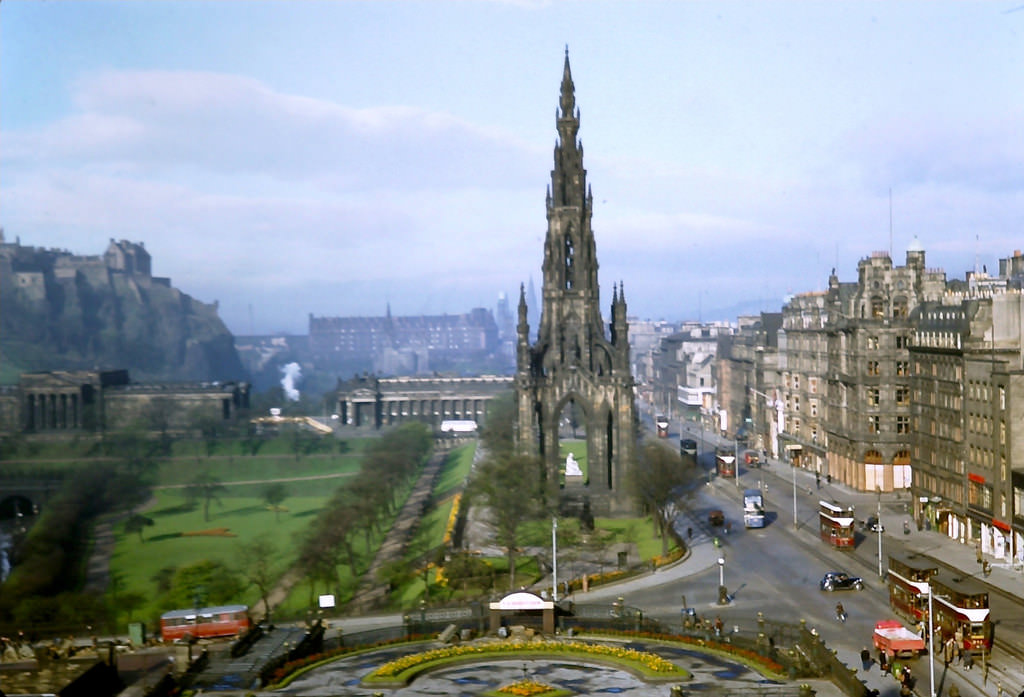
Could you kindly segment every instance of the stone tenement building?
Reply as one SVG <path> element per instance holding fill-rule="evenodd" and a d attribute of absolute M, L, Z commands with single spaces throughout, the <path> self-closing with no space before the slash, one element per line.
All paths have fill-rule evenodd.
<path fill-rule="evenodd" d="M 57 371 L 21 374 L 18 385 L 0 386 L 0 437 L 17 434 L 48 438 L 107 433 L 128 427 L 140 421 L 150 431 L 182 432 L 196 428 L 198 423 L 208 419 L 230 423 L 249 410 L 249 384 L 242 382 L 216 383 L 168 383 L 132 384 L 127 370 L 103 371 Z"/>
<path fill-rule="evenodd" d="M 601 316 L 595 241 L 591 225 L 593 198 L 586 181 L 582 144 L 576 140 L 580 124 L 568 56 L 566 51 L 557 116 L 558 139 L 546 202 L 548 229 L 544 248 L 543 275 L 543 304 L 536 342 L 531 345 L 525 288 L 520 288 L 516 377 L 517 419 L 516 443 L 520 451 L 541 456 L 550 498 L 557 498 L 560 482 L 559 424 L 564 410 L 573 405 L 579 409 L 586 429 L 588 478 L 578 491 L 568 482 L 562 499 L 590 506 L 595 513 L 617 513 L 631 510 L 627 492 L 627 475 L 634 462 L 637 436 L 637 420 L 633 378 L 631 374 L 625 294 L 620 286 L 613 291 L 610 328 L 607 333 Z"/>
<path fill-rule="evenodd" d="M 491 310 L 478 308 L 464 314 L 449 315 L 393 317 L 389 306 L 384 317 L 309 317 L 309 345 L 313 361 L 321 368 L 351 369 L 355 366 L 372 367 L 374 373 L 427 373 L 461 360 L 478 360 L 500 352 L 498 327 Z"/>
<path fill-rule="evenodd" d="M 757 325 L 738 331 L 747 352 L 724 352 L 718 357 L 719 373 L 733 376 L 719 382 L 721 403 L 736 414 L 753 413 L 753 430 L 763 438 L 773 429 L 779 433 L 788 460 L 863 491 L 908 491 L 917 525 L 933 527 L 998 559 L 1024 563 L 1024 446 L 1024 258 L 1019 251 L 1000 261 L 998 277 L 975 271 L 964 280 L 947 281 L 944 271 L 925 268 L 925 251 L 916 241 L 907 252 L 905 267 L 894 266 L 888 253 L 875 253 L 858 263 L 859 277 L 855 283 L 840 283 L 833 270 L 827 292 L 796 295 L 785 304 L 776 357 L 763 341 Z M 758 419 L 755 399 L 775 408 Z"/>
<path fill-rule="evenodd" d="M 411 421 L 426 423 L 438 431 L 445 420 L 475 421 L 479 425 L 486 424 L 489 402 L 509 392 L 512 386 L 512 378 L 507 376 L 455 377 L 405 377 L 383 378 L 368 375 L 338 382 L 336 410 L 342 425 L 378 429 Z"/>

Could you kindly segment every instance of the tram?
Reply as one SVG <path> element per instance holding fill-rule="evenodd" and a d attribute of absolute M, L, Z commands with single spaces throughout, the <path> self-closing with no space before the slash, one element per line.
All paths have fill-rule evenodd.
<path fill-rule="evenodd" d="M 822 540 L 834 547 L 842 549 L 853 549 L 855 541 L 855 517 L 853 505 L 844 506 L 839 504 L 821 500 L 819 504 L 819 520 L 820 536 Z"/>
<path fill-rule="evenodd" d="M 937 574 L 938 570 L 933 564 L 922 557 L 916 557 L 889 555 L 887 576 L 889 588 L 889 599 L 891 608 L 898 614 L 915 625 L 927 619 L 927 598 L 930 580 Z"/>
<path fill-rule="evenodd" d="M 935 626 L 944 641 L 956 636 L 959 629 L 962 637 L 961 649 L 966 653 L 986 653 L 991 650 L 992 640 L 992 629 L 987 589 L 979 582 L 969 578 L 954 578 L 945 573 L 931 580 L 931 588 L 934 595 L 932 602 Z"/>
<path fill-rule="evenodd" d="M 991 650 L 992 634 L 988 594 L 984 586 L 974 579 L 955 577 L 946 572 L 940 574 L 936 566 L 923 557 L 889 555 L 888 578 L 890 605 L 895 612 L 920 627 L 928 623 L 928 589 L 933 593 L 932 606 L 934 628 L 943 643 L 951 638 L 961 637 L 960 650 L 974 654 Z"/>
<path fill-rule="evenodd" d="M 732 477 L 736 475 L 736 463 L 735 450 L 730 447 L 716 447 L 716 464 L 718 475 L 722 477 Z"/>

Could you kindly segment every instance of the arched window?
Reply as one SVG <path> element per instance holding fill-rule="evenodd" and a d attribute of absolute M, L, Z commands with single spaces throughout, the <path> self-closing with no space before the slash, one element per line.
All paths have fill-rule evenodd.
<path fill-rule="evenodd" d="M 565 239 L 564 257 L 565 263 L 565 288 L 570 291 L 574 286 L 574 249 L 571 234 L 566 234 Z"/>

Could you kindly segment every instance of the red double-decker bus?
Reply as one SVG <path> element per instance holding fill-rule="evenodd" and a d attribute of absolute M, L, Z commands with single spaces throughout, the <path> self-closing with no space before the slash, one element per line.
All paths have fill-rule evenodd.
<path fill-rule="evenodd" d="M 819 517 L 820 535 L 822 540 L 837 548 L 853 548 L 855 541 L 855 527 L 854 506 L 845 506 L 821 500 L 819 504 Z"/>

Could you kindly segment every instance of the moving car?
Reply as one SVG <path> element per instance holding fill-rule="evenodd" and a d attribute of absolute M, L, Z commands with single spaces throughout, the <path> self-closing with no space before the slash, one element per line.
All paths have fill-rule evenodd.
<path fill-rule="evenodd" d="M 876 533 L 884 533 L 884 527 L 876 516 L 873 515 L 868 517 L 864 524 L 865 530 L 869 530 Z"/>
<path fill-rule="evenodd" d="M 757 450 L 749 449 L 744 452 L 743 456 L 745 463 L 749 466 L 753 466 L 755 467 L 760 465 L 760 455 Z"/>
<path fill-rule="evenodd" d="M 715 526 L 720 526 L 724 524 L 725 519 L 723 511 L 718 509 L 710 510 L 708 519 L 710 525 Z"/>
<path fill-rule="evenodd" d="M 836 571 L 831 571 L 826 573 L 820 582 L 820 589 L 824 591 L 849 590 L 863 590 L 864 583 L 861 577 L 852 576 L 844 572 Z"/>
<path fill-rule="evenodd" d="M 697 456 L 697 443 L 694 439 L 686 438 L 680 441 L 680 451 L 681 455 L 687 455 L 693 457 Z"/>

